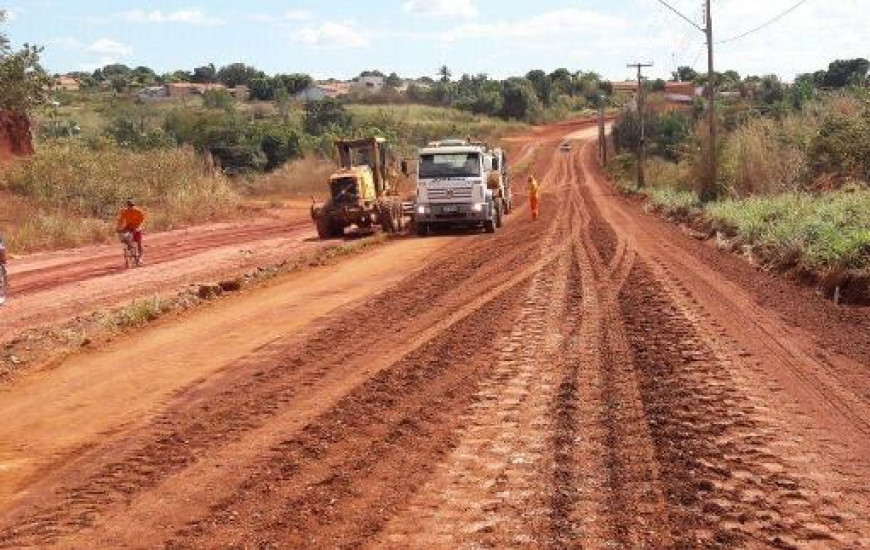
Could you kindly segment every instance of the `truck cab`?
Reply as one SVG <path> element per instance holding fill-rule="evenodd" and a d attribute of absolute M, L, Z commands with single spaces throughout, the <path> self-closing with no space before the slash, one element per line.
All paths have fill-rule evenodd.
<path fill-rule="evenodd" d="M 471 143 L 464 140 L 449 140 L 430 144 L 419 151 L 417 170 L 417 194 L 414 210 L 414 221 L 419 234 L 424 235 L 434 228 L 452 226 L 482 227 L 488 232 L 493 232 L 501 223 L 501 201 L 496 199 L 496 194 L 488 185 L 489 177 L 493 173 L 494 157 L 485 145 Z"/>

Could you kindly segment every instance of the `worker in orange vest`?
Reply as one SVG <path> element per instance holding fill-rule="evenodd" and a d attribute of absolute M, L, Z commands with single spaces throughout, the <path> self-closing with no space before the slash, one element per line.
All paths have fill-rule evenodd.
<path fill-rule="evenodd" d="M 529 189 L 528 193 L 532 219 L 537 220 L 539 216 L 539 185 L 534 176 L 529 176 L 528 180 L 529 184 Z"/>

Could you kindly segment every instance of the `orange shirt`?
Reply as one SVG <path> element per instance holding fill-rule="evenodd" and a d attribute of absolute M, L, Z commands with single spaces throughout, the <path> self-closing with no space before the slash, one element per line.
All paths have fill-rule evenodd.
<path fill-rule="evenodd" d="M 117 228 L 119 231 L 139 229 L 144 222 L 146 217 L 143 211 L 136 207 L 130 207 L 122 210 L 119 215 L 117 223 Z"/>

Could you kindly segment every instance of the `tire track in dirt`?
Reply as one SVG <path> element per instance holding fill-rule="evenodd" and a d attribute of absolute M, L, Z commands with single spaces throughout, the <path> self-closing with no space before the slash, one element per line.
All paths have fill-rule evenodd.
<path fill-rule="evenodd" d="M 806 415 L 792 404 L 782 403 L 786 417 L 777 418 L 767 391 L 751 390 L 750 380 L 761 377 L 759 370 L 745 363 L 745 354 L 733 348 L 699 312 L 689 297 L 662 286 L 653 270 L 641 265 L 633 273 L 622 297 L 623 313 L 629 322 L 632 346 L 641 363 L 642 386 L 671 499 L 669 503 L 683 545 L 716 548 L 750 547 L 803 548 L 867 548 L 866 522 L 843 510 L 841 498 L 855 496 L 823 490 L 818 481 L 829 487 L 838 485 L 836 466 L 826 464 L 827 457 L 801 447 L 802 438 L 787 437 L 797 428 L 785 418 Z"/>
<path fill-rule="evenodd" d="M 553 453 L 549 448 L 553 423 L 550 411 L 563 365 L 557 362 L 567 317 L 569 281 L 570 251 L 559 244 L 567 240 L 568 204 L 563 201 L 542 242 L 539 254 L 544 255 L 557 247 L 560 251 L 552 264 L 535 274 L 512 325 L 512 331 L 495 344 L 496 365 L 489 378 L 480 384 L 472 405 L 462 414 L 460 443 L 438 466 L 432 478 L 401 513 L 394 517 L 379 536 L 368 545 L 373 547 L 431 548 L 540 546 L 550 539 L 549 458 Z M 544 188 L 564 184 L 564 163 L 560 163 L 542 178 Z"/>
<path fill-rule="evenodd" d="M 22 506 L 23 513 L 9 516 L 8 528 L 0 534 L 0 542 L 10 547 L 29 540 L 44 544 L 94 525 L 107 510 L 122 512 L 131 497 L 155 488 L 166 476 L 183 472 L 208 454 L 262 425 L 295 399 L 299 391 L 313 388 L 330 373 L 357 357 L 371 357 L 365 353 L 378 338 L 373 339 L 368 325 L 355 323 L 347 328 L 337 318 L 331 327 L 307 341 L 299 352 L 289 354 L 281 350 L 292 342 L 278 342 L 233 368 L 239 371 L 235 382 L 224 379 L 214 395 L 188 396 L 185 406 L 171 409 L 142 434 L 135 434 L 127 443 L 115 441 L 106 444 L 108 463 L 103 467 L 90 466 L 88 476 L 76 471 L 76 478 L 84 477 L 86 481 L 59 488 L 57 497 L 47 497 L 44 489 L 35 509 Z M 519 228 L 495 238 L 471 238 L 464 252 L 439 263 L 439 277 L 417 277 L 360 307 L 359 312 L 383 312 L 377 317 L 383 325 L 396 331 L 379 338 L 385 350 L 397 345 L 419 326 L 431 326 L 443 313 L 467 304 L 467 298 L 457 281 L 487 289 L 496 297 L 525 276 L 509 266 L 524 263 L 527 240 L 534 240 L 535 227 Z M 65 504 L 53 507 L 49 502 L 60 499 Z M 484 253 L 496 253 L 488 262 Z M 482 308 L 486 303 L 475 304 L 474 310 Z M 119 456 L 128 455 L 127 460 L 118 460 Z M 342 341 L 352 344 L 343 348 Z M 94 460 L 94 455 L 82 459 Z"/>

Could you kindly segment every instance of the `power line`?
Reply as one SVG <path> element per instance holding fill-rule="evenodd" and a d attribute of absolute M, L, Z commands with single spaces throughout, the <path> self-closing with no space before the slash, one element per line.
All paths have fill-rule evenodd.
<path fill-rule="evenodd" d="M 759 31 L 777 22 L 797 9 L 807 2 L 809 0 L 802 0 L 784 12 L 769 20 L 761 25 L 743 33 L 727 39 L 716 42 L 716 44 L 723 44 L 736 41 L 746 37 Z"/>
<path fill-rule="evenodd" d="M 693 26 L 697 29 L 702 32 L 707 32 L 702 27 L 668 3 L 664 0 L 656 0 L 661 4 L 670 10 Z"/>

